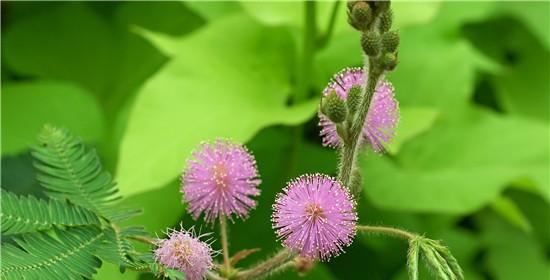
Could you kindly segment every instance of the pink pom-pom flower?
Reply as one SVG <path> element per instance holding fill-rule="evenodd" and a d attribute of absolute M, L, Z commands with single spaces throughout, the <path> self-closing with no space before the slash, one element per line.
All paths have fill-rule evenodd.
<path fill-rule="evenodd" d="M 211 245 L 199 239 L 206 234 L 197 237 L 193 231 L 179 230 L 181 231 L 173 230 L 168 233 L 168 239 L 161 239 L 157 241 L 157 248 L 154 252 L 156 261 L 169 268 L 178 270 L 185 273 L 186 279 L 193 280 L 200 280 L 205 278 L 207 271 L 213 268 L 213 261 L 212 257 L 216 252 L 212 250 Z"/>
<path fill-rule="evenodd" d="M 224 216 L 231 218 L 233 214 L 241 218 L 246 218 L 250 210 L 256 206 L 256 201 L 250 197 L 259 196 L 260 190 L 256 187 L 261 183 L 254 158 L 244 146 L 225 140 L 218 140 L 213 143 L 203 143 L 193 154 L 193 159 L 188 160 L 187 168 L 182 177 L 183 202 L 188 203 L 188 211 L 196 220 L 203 212 L 206 221 L 211 223 L 214 219 Z"/>
<path fill-rule="evenodd" d="M 393 86 L 388 81 L 382 80 L 378 84 L 372 98 L 367 117 L 363 129 L 363 137 L 370 144 L 374 151 L 379 152 L 383 152 L 384 148 L 383 144 L 391 141 L 395 135 L 395 131 L 399 118 L 399 108 L 398 103 L 395 99 Z M 334 90 L 342 100 L 346 100 L 350 89 L 354 86 L 363 86 L 365 83 L 365 77 L 363 69 L 359 68 L 346 68 L 334 76 L 322 93 L 326 96 Z M 328 119 L 328 117 L 319 112 L 321 130 L 320 134 L 323 140 L 323 145 L 335 148 L 341 145 L 341 141 L 336 130 L 336 125 Z"/>
<path fill-rule="evenodd" d="M 348 189 L 332 178 L 325 175 L 317 174 L 315 175 L 304 175 L 290 182 L 277 197 L 273 206 L 272 223 L 277 235 L 281 239 L 284 246 L 292 250 L 299 252 L 300 256 L 315 259 L 327 260 L 332 256 L 338 255 L 347 246 L 352 242 L 355 235 L 357 217 L 355 209 L 355 202 Z"/>

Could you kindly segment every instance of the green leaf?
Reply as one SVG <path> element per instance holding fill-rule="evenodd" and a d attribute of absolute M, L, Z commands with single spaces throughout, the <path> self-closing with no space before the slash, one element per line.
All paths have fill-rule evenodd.
<path fill-rule="evenodd" d="M 406 144 L 394 162 L 387 157 L 369 156 L 362 164 L 366 193 L 372 202 L 379 207 L 415 211 L 432 211 L 452 213 L 469 213 L 494 200 L 506 185 L 520 178 L 541 178 L 536 182 L 539 193 L 548 199 L 548 157 L 548 128 L 543 125 L 525 120 L 495 116 L 490 114 L 478 112 L 460 122 L 442 122 L 426 133 L 412 140 Z M 521 132 L 509 134 L 510 131 Z"/>
<path fill-rule="evenodd" d="M 485 259 L 490 275 L 496 279 L 506 280 L 519 279 L 546 279 L 550 273 L 550 266 L 543 246 L 539 243 L 530 235 L 494 216 L 494 215 L 482 217 L 481 223 L 483 230 L 481 237 L 485 244 L 487 249 L 487 253 Z"/>
<path fill-rule="evenodd" d="M 527 219 L 522 212 L 514 202 L 514 201 L 507 197 L 503 196 L 498 196 L 491 204 L 492 209 L 501 215 L 506 219 L 512 224 L 518 227 L 527 232 L 530 232 L 532 228 L 530 223 L 528 219 Z"/>
<path fill-rule="evenodd" d="M 2 223 L 1 226 L 3 235 L 12 234 L 16 234 L 35 231 L 49 229 L 55 226 L 74 226 L 95 224 L 96 225 L 100 224 L 98 217 L 92 212 L 79 206 L 73 205 L 63 201 L 53 200 L 46 201 L 29 196 L 18 196 L 2 189 L 1 196 L 1 211 L 0 215 Z"/>
<path fill-rule="evenodd" d="M 403 108 L 400 108 L 400 117 L 399 122 L 394 139 L 384 148 L 391 154 L 397 154 L 402 145 L 409 140 L 426 131 L 434 124 L 439 113 L 438 110 L 428 108 L 412 107 L 407 107 Z"/>
<path fill-rule="evenodd" d="M 56 238 L 42 232 L 30 233 L 14 239 L 15 243 L 2 243 L 2 266 L 0 273 L 3 279 L 69 279 L 92 278 L 101 262 L 94 254 L 103 235 L 99 228 L 91 226 L 76 227 L 65 230 L 55 230 Z"/>
<path fill-rule="evenodd" d="M 407 257 L 407 266 L 409 278 L 411 280 L 418 280 L 418 260 L 420 245 L 418 241 L 416 240 L 410 240 L 409 243 L 409 247 Z"/>
<path fill-rule="evenodd" d="M 5 37 L 3 41 L 3 57 L 9 68 L 18 74 L 74 81 L 82 85 L 94 93 L 107 93 L 107 87 L 114 77 L 114 63 L 115 59 L 112 42 L 113 38 L 108 23 L 87 6 L 80 3 L 67 3 L 66 5 L 48 6 L 44 12 L 24 17 L 10 25 L 5 31 Z"/>
<path fill-rule="evenodd" d="M 120 271 L 124 272 L 127 267 L 136 270 L 142 270 L 150 265 L 139 258 L 139 254 L 131 243 L 128 238 L 132 236 L 148 236 L 147 232 L 143 232 L 142 228 L 124 228 L 120 229 L 114 226 L 113 227 L 109 227 L 104 230 L 105 237 L 98 252 L 98 256 L 105 261 L 118 265 Z"/>
<path fill-rule="evenodd" d="M 36 159 L 35 167 L 38 171 L 37 179 L 48 191 L 49 196 L 59 199 L 67 199 L 76 204 L 91 210 L 104 217 L 113 218 L 118 216 L 117 211 L 113 203 L 120 199 L 116 186 L 113 182 L 109 173 L 103 171 L 97 153 L 93 150 L 86 148 L 80 139 L 76 138 L 66 130 L 45 125 L 39 138 L 41 145 L 35 147 L 32 155 Z"/>
<path fill-rule="evenodd" d="M 290 88 L 287 61 L 291 39 L 285 29 L 264 27 L 248 18 L 240 16 L 230 16 L 220 20 L 184 39 L 178 40 L 176 53 L 168 64 L 145 84 L 138 96 L 130 116 L 128 126 L 121 144 L 119 164 L 117 170 L 117 178 L 123 194 L 135 194 L 162 186 L 176 178 L 181 171 L 185 160 L 200 141 L 209 140 L 219 137 L 228 137 L 241 142 L 248 140 L 261 128 L 275 124 L 291 125 L 301 123 L 312 116 L 318 103 L 316 99 L 289 108 L 286 103 Z M 228 29 L 240 30 L 230 37 L 225 35 Z M 163 149 L 151 149 L 161 143 Z"/>
<path fill-rule="evenodd" d="M 36 141 L 36 135 L 44 124 L 48 122 L 62 125 L 81 135 L 86 141 L 95 142 L 102 140 L 103 128 L 103 116 L 98 104 L 88 92 L 79 87 L 69 83 L 45 81 L 25 82 L 2 85 L 1 125 L 2 139 L 2 155 L 11 155 L 19 153 L 25 150 Z"/>

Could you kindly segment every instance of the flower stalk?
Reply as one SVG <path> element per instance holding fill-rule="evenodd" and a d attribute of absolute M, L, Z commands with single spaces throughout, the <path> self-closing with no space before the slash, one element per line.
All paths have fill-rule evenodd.
<path fill-rule="evenodd" d="M 273 273 L 280 271 L 289 267 L 292 267 L 290 263 L 295 256 L 295 253 L 287 249 L 282 249 L 272 257 L 260 263 L 249 269 L 239 272 L 234 279 L 241 280 L 256 279 L 260 279 L 265 277 Z"/>
<path fill-rule="evenodd" d="M 220 236 L 221 240 L 222 250 L 224 265 L 224 270 L 226 274 L 229 274 L 231 270 L 231 265 L 229 255 L 228 237 L 227 230 L 227 226 L 226 217 L 222 215 L 221 217 L 220 215 Z"/>

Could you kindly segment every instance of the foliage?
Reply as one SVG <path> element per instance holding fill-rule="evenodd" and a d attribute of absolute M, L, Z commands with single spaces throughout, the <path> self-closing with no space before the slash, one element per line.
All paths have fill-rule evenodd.
<path fill-rule="evenodd" d="M 145 274 L 128 269 L 120 275 L 120 266 L 131 268 L 152 260 L 141 253 L 148 248 L 132 243 L 130 236 L 138 233 L 128 225 L 143 225 L 148 232 L 161 236 L 164 228 L 194 223 L 184 214 L 176 180 L 191 150 L 198 142 L 219 135 L 246 142 L 257 159 L 263 182 L 259 205 L 248 222 L 230 225 L 232 249 L 263 248 L 239 263 L 246 267 L 271 253 L 277 245 L 269 225 L 270 208 L 276 194 L 288 179 L 304 172 L 335 174 L 336 153 L 320 146 L 314 113 L 320 92 L 335 71 L 362 64 L 357 34 L 346 25 L 344 5 L 339 8 L 333 33 L 327 44 L 312 51 L 312 66 L 309 76 L 309 96 L 300 103 L 291 103 L 296 90 L 303 39 L 303 3 L 296 2 L 264 6 L 260 3 L 218 2 L 26 3 L 2 2 L 2 213 L 19 213 L 18 207 L 8 208 L 9 199 L 33 201 L 32 218 L 48 219 L 48 225 L 3 224 L 2 277 L 19 279 L 20 274 L 4 274 L 8 251 L 27 258 L 11 259 L 13 266 L 50 258 L 57 252 L 45 251 L 50 255 L 30 256 L 24 251 L 29 240 L 53 241 L 61 251 L 75 249 L 58 238 L 92 239 L 70 235 L 75 232 L 101 232 L 101 239 L 77 253 L 91 270 L 62 267 L 65 278 L 90 277 L 99 265 L 97 257 L 105 261 L 95 277 L 99 279 L 137 279 Z M 371 224 L 390 224 L 445 241 L 464 270 L 464 279 L 541 279 L 548 276 L 550 192 L 548 184 L 548 89 L 550 38 L 548 29 L 549 7 L 547 2 L 446 2 L 412 3 L 399 1 L 392 4 L 401 38 L 398 69 L 389 75 L 402 109 L 396 141 L 388 147 L 388 156 L 365 155 L 362 159 L 365 196 L 360 198 L 359 218 Z M 110 203 L 112 185 L 92 183 L 100 200 L 88 204 L 82 193 L 67 192 L 67 175 L 61 173 L 64 183 L 52 189 L 38 186 L 28 148 L 44 122 L 66 127 L 96 149 L 106 169 L 116 176 L 123 199 Z M 368 275 L 373 279 L 407 279 L 405 246 L 397 241 L 362 236 L 342 255 L 329 264 L 318 264 L 301 279 L 354 279 L 358 275 Z M 317 31 L 326 30 L 333 2 L 317 3 Z M 144 208 L 144 215 L 112 224 L 118 209 Z M 73 209 L 60 219 L 51 212 L 59 206 Z M 80 220 L 79 212 L 95 215 L 99 223 Z M 430 276 L 424 265 L 418 265 L 420 280 Z M 299 279 L 295 273 L 287 272 L 273 278 Z M 92 150 L 72 147 L 68 148 L 85 156 Z M 52 266 L 39 269 L 44 276 Z M 57 193 L 52 199 L 44 192 Z M 419 263 L 423 253 L 419 247 Z"/>

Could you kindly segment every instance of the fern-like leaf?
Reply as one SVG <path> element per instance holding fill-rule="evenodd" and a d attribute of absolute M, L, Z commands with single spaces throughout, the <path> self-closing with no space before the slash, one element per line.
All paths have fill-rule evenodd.
<path fill-rule="evenodd" d="M 98 252 L 100 258 L 111 263 L 118 265 L 122 272 L 128 267 L 135 270 L 141 270 L 148 267 L 148 264 L 141 258 L 141 254 L 137 252 L 132 244 L 128 239 L 131 235 L 137 235 L 144 236 L 149 235 L 140 227 L 132 227 L 120 229 L 116 227 L 110 227 L 104 230 L 105 236 L 104 240 L 101 245 L 101 248 Z"/>
<path fill-rule="evenodd" d="M 2 266 L 0 270 L 0 278 L 8 280 L 15 279 L 90 279 L 96 272 L 101 263 L 99 259 L 94 255 L 99 246 L 100 242 L 105 235 L 97 226 L 84 226 L 80 227 L 73 227 L 66 230 L 60 230 L 55 227 L 55 238 L 44 232 L 40 232 L 25 234 L 20 237 L 14 238 L 15 244 L 7 243 L 3 244 L 1 254 L 2 262 Z"/>
<path fill-rule="evenodd" d="M 44 201 L 31 196 L 18 196 L 2 189 L 1 194 L 1 210 L 0 214 L 1 222 L 2 234 L 16 234 L 48 229 L 54 226 L 71 226 L 88 225 L 92 224 L 99 225 L 101 220 L 92 212 L 84 208 L 63 201 L 55 200 Z"/>
<path fill-rule="evenodd" d="M 113 203 L 120 199 L 117 188 L 108 172 L 103 171 L 97 153 L 93 150 L 87 149 L 80 139 L 76 138 L 66 130 L 46 125 L 39 136 L 41 145 L 34 148 L 32 155 L 36 159 L 35 166 L 38 171 L 37 179 L 48 191 L 49 196 L 59 199 L 67 199 L 76 204 L 91 210 L 111 220 L 116 209 Z"/>

